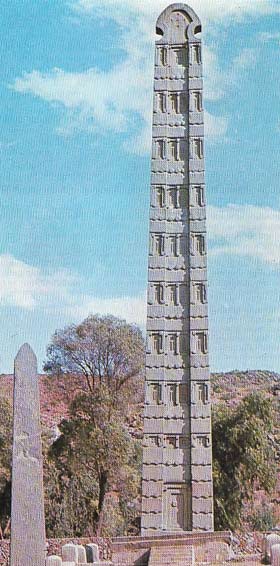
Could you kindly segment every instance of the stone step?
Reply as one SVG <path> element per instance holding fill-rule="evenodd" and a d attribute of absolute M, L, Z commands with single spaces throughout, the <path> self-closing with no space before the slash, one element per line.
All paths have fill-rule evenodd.
<path fill-rule="evenodd" d="M 188 548 L 184 547 L 182 548 L 173 546 L 164 548 L 156 547 L 151 549 L 148 565 L 149 566 L 194 566 L 194 554 L 193 547 Z"/>

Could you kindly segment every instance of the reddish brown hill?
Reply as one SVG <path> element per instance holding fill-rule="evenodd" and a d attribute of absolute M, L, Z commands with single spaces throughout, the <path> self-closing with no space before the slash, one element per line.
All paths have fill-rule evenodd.
<path fill-rule="evenodd" d="M 54 429 L 63 418 L 67 417 L 69 404 L 76 394 L 84 388 L 80 378 L 53 378 L 46 375 L 39 375 L 40 385 L 41 417 L 43 426 L 50 429 Z M 4 396 L 12 401 L 13 389 L 13 375 L 0 374 L 0 394 Z"/>

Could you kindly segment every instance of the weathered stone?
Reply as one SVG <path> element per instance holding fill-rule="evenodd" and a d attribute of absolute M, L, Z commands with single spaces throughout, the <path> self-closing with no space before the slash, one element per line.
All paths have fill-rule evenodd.
<path fill-rule="evenodd" d="M 268 534 L 265 538 L 265 554 L 267 559 L 270 559 L 271 557 L 271 548 L 273 544 L 280 544 L 280 535 L 279 535 L 275 533 L 270 533 L 272 534 Z"/>
<path fill-rule="evenodd" d="M 212 513 L 212 509 L 213 503 L 212 497 L 208 497 L 210 498 L 193 498 L 192 503 L 192 507 L 193 513 L 205 513 L 207 514 Z"/>
<path fill-rule="evenodd" d="M 212 506 L 208 514 L 200 513 L 193 513 L 192 517 L 193 523 L 193 530 L 197 530 L 204 531 L 202 530 L 209 531 L 212 529 Z"/>
<path fill-rule="evenodd" d="M 211 497 L 212 499 L 213 492 L 213 488 L 212 483 L 210 480 L 209 482 L 193 481 L 192 484 L 192 492 L 193 498 L 198 498 L 198 499 L 206 497 Z"/>
<path fill-rule="evenodd" d="M 78 563 L 83 563 L 87 562 L 86 553 L 85 547 L 82 545 L 77 545 L 78 555 Z"/>
<path fill-rule="evenodd" d="M 78 545 L 72 543 L 68 543 L 62 546 L 62 558 L 63 562 L 73 562 L 77 564 L 78 562 Z"/>
<path fill-rule="evenodd" d="M 143 480 L 142 483 L 142 493 L 143 497 L 157 497 L 161 496 L 162 492 L 162 482 L 152 481 L 147 481 Z"/>
<path fill-rule="evenodd" d="M 91 563 L 98 562 L 99 560 L 99 549 L 97 544 L 91 543 L 89 544 L 87 544 L 85 548 L 86 552 L 86 554 L 87 562 Z"/>
<path fill-rule="evenodd" d="M 46 559 L 46 566 L 62 566 L 62 559 L 61 557 L 56 555 L 51 555 L 53 556 L 48 556 Z"/>
<path fill-rule="evenodd" d="M 151 498 L 147 498 L 143 497 L 142 500 L 142 512 L 151 513 L 160 513 L 162 510 L 162 498 L 154 498 L 156 497 Z"/>
<path fill-rule="evenodd" d="M 212 470 L 211 466 L 202 466 L 198 465 L 196 466 L 192 466 L 192 477 L 193 481 L 210 482 L 211 482 L 212 476 Z"/>
<path fill-rule="evenodd" d="M 162 514 L 160 513 L 154 513 L 148 512 L 150 513 L 142 513 L 142 519 L 143 527 L 147 529 L 151 529 L 162 530 L 163 525 L 162 524 Z"/>
<path fill-rule="evenodd" d="M 156 27 L 158 34 L 155 55 L 155 66 L 150 217 L 150 247 L 149 251 L 146 380 L 144 432 L 143 478 L 145 485 L 143 496 L 142 534 L 161 531 L 213 530 L 212 503 L 212 488 L 207 490 L 211 502 L 201 503 L 201 508 L 210 510 L 199 526 L 192 522 L 192 499 L 202 497 L 197 487 L 192 494 L 192 481 L 212 483 L 211 428 L 209 388 L 207 284 L 206 216 L 204 170 L 204 149 L 202 89 L 201 41 L 196 32 L 200 27 L 200 21 L 191 8 L 182 4 L 172 4 L 159 17 Z M 161 502 L 154 499 L 155 481 L 159 481 Z M 146 486 L 150 480 L 153 484 L 151 491 Z M 154 512 L 162 508 L 162 514 Z"/>
<path fill-rule="evenodd" d="M 272 544 L 271 549 L 271 565 L 274 566 L 280 566 L 280 544 Z"/>
<path fill-rule="evenodd" d="M 13 438 L 12 483 L 11 537 L 11 547 L 10 562 L 11 566 L 44 566 L 46 549 L 43 486 L 42 452 L 40 420 L 40 408 L 37 363 L 35 355 L 28 344 L 24 344 L 20 349 L 15 359 L 14 382 L 14 415 Z"/>

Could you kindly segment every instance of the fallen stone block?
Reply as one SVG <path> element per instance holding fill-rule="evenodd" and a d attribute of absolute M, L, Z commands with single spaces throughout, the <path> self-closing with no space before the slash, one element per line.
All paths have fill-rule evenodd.
<path fill-rule="evenodd" d="M 62 546 L 62 558 L 63 562 L 74 562 L 76 565 L 78 562 L 78 550 L 77 545 L 76 545 L 72 543 L 68 543 Z"/>
<path fill-rule="evenodd" d="M 87 562 L 86 551 L 85 547 L 82 545 L 75 545 L 77 546 L 78 554 L 78 563 L 85 563 Z"/>
<path fill-rule="evenodd" d="M 268 534 L 265 538 L 265 558 L 268 560 L 272 559 L 271 558 L 271 548 L 273 544 L 280 544 L 280 535 L 279 535 L 275 533 L 270 533 L 272 534 Z"/>
<path fill-rule="evenodd" d="M 279 543 L 277 544 L 272 544 L 270 552 L 271 554 L 271 565 L 274 566 L 280 566 L 280 545 Z"/>
<path fill-rule="evenodd" d="M 85 546 L 86 556 L 86 560 L 88 563 L 92 563 L 99 562 L 100 558 L 99 557 L 99 549 L 97 544 L 93 543 L 90 543 Z"/>

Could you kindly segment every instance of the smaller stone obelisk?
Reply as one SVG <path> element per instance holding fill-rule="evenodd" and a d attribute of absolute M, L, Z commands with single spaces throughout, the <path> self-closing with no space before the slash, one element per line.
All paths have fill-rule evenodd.
<path fill-rule="evenodd" d="M 11 544 L 10 566 L 45 566 L 45 552 L 46 548 L 43 485 L 42 445 L 41 440 L 40 410 L 39 391 L 36 356 L 28 344 L 24 344 L 20 349 L 15 359 L 14 380 L 14 412 L 13 443 L 12 476 Z"/>

